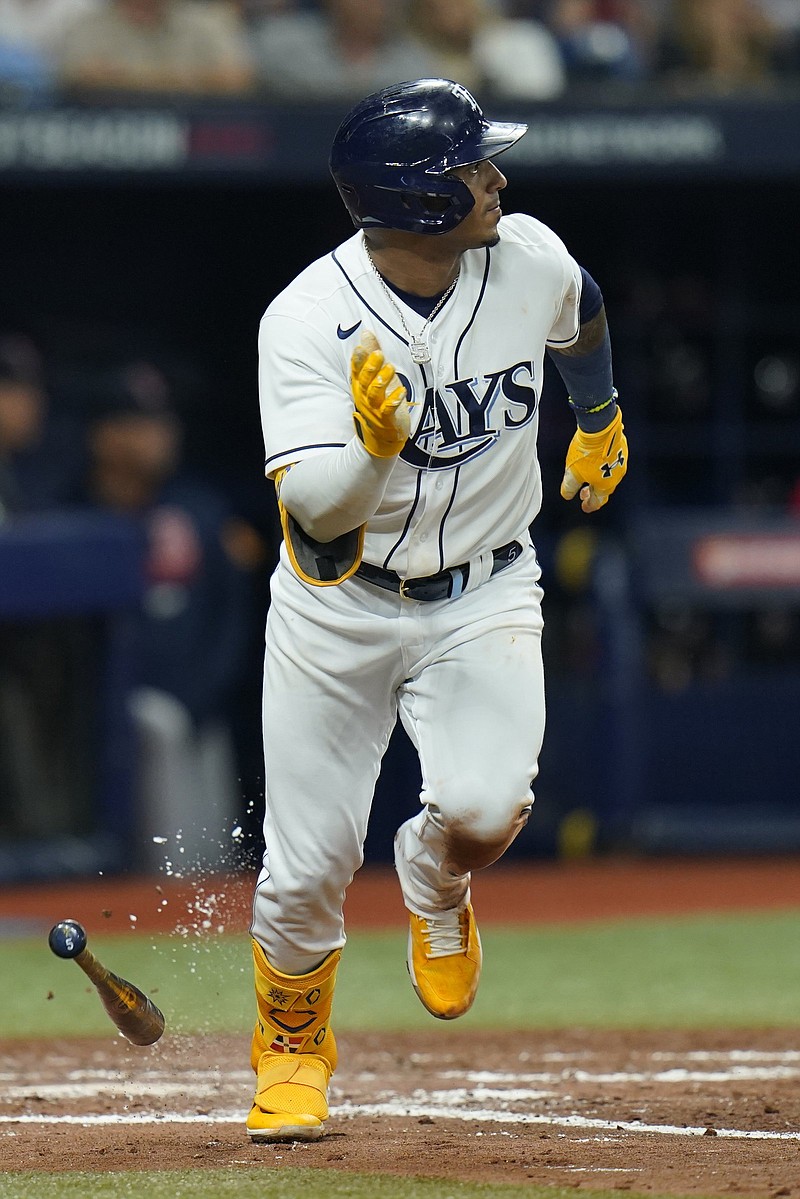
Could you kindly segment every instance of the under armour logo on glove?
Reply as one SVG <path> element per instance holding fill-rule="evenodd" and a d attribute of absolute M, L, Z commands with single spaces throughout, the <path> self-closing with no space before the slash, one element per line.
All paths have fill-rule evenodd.
<path fill-rule="evenodd" d="M 621 410 L 618 405 L 616 415 L 607 428 L 596 433 L 589 433 L 578 428 L 567 451 L 565 471 L 561 486 L 561 496 L 568 500 L 580 492 L 582 511 L 589 513 L 602 507 L 626 473 L 628 458 L 628 448 L 623 426 Z"/>
<path fill-rule="evenodd" d="M 601 467 L 601 472 L 604 478 L 611 478 L 613 469 L 618 466 L 624 467 L 625 463 L 625 458 L 622 450 L 620 449 L 616 457 L 613 461 L 604 463 Z"/>

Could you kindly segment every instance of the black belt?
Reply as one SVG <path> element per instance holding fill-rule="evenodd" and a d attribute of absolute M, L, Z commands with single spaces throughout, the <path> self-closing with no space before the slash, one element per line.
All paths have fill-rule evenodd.
<path fill-rule="evenodd" d="M 450 568 L 432 576 L 404 579 L 394 572 L 383 569 L 363 561 L 354 574 L 380 588 L 398 593 L 405 598 L 421 601 L 433 601 L 459 597 L 466 588 L 470 570 L 468 563 Z M 515 540 L 493 551 L 492 576 L 505 568 L 518 558 L 522 552 L 523 546 Z"/>

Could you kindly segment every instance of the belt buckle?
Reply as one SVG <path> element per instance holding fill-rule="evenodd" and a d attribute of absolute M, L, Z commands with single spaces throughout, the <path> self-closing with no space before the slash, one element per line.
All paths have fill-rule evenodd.
<path fill-rule="evenodd" d="M 407 594 L 405 589 L 407 585 L 412 580 L 405 579 L 400 580 L 399 591 L 400 597 L 409 601 L 412 597 Z"/>

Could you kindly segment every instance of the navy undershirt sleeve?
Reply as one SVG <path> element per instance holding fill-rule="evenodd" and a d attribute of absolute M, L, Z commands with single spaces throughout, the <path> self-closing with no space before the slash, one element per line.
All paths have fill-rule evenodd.
<path fill-rule="evenodd" d="M 578 356 L 548 351 L 550 357 L 556 366 L 568 392 L 570 405 L 575 413 L 579 427 L 586 432 L 597 432 L 607 427 L 617 414 L 616 394 L 613 384 L 610 336 L 607 329 L 602 342 L 589 353 Z M 582 287 L 579 309 L 580 325 L 585 325 L 599 314 L 603 305 L 603 295 L 598 285 L 585 269 L 581 267 Z"/>
<path fill-rule="evenodd" d="M 602 293 L 598 285 L 585 269 L 581 266 L 582 288 L 579 309 L 580 323 L 584 324 L 591 320 L 599 313 L 603 303 Z"/>

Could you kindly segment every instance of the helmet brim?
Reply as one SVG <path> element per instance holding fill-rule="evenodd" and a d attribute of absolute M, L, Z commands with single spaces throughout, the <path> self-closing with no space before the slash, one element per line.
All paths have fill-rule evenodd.
<path fill-rule="evenodd" d="M 510 148 L 527 132 L 528 127 L 527 123 L 495 122 L 483 120 L 481 134 L 478 139 L 470 138 L 448 151 L 443 158 L 436 173 L 447 171 L 462 166 L 492 158 Z"/>

